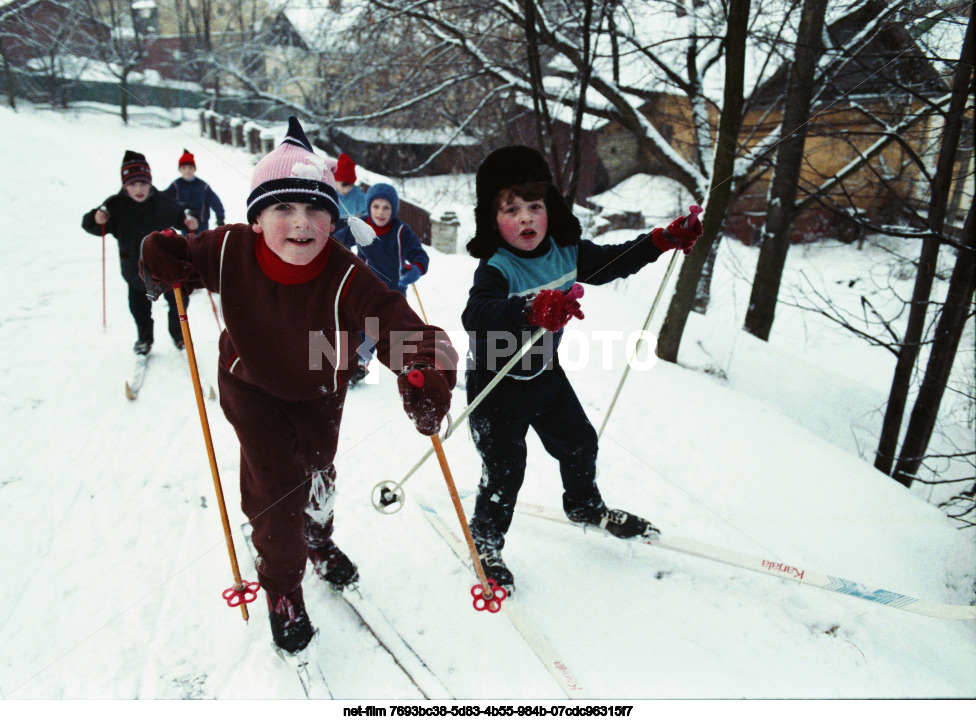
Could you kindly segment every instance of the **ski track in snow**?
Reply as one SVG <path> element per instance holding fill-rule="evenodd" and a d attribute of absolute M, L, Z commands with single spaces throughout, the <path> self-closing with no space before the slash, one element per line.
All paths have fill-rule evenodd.
<path fill-rule="evenodd" d="M 263 592 L 251 607 L 248 625 L 219 596 L 232 582 L 189 372 L 165 331 L 165 304 L 155 305 L 156 341 L 144 387 L 135 403 L 124 398 L 135 332 L 127 310 L 114 240 L 107 240 L 108 329 L 101 330 L 101 240 L 80 230 L 80 216 L 118 188 L 118 163 L 127 147 L 147 153 L 158 188 L 176 177 L 176 159 L 184 146 L 196 154 L 201 175 L 217 189 L 232 221 L 240 219 L 252 160 L 245 153 L 200 139 L 194 121 L 166 130 L 98 114 L 62 115 L 28 108 L 0 111 L 7 137 L 0 158 L 20 173 L 0 180 L 8 232 L 2 237 L 5 301 L 0 327 L 0 400 L 5 420 L 0 516 L 0 699 L 302 699 L 296 675 L 272 653 Z M 737 569 L 517 515 L 503 552 L 516 577 L 518 601 L 595 699 L 768 698 L 970 698 L 976 695 L 976 629 L 973 624 L 928 619 Z M 746 552 L 768 551 L 827 573 L 950 604 L 973 602 L 974 535 L 955 531 L 938 510 L 873 470 L 865 461 L 815 435 L 810 423 L 702 373 L 663 363 L 631 376 L 601 443 L 599 483 L 608 504 L 648 515 L 663 531 Z M 415 490 L 439 501 L 445 521 L 456 527 L 443 480 L 433 458 L 405 484 L 406 506 L 393 516 L 378 514 L 369 501 L 375 483 L 399 479 L 430 446 L 403 415 L 393 376 L 374 361 L 371 375 L 381 380 L 349 392 L 339 448 L 336 540 L 360 567 L 362 588 L 457 699 L 560 699 L 562 692 L 504 616 L 473 612 L 469 601 L 473 578 L 424 518 L 412 495 Z M 418 699 L 418 690 L 352 614 L 309 573 L 305 591 L 332 693 L 343 699 Z M 637 329 L 665 265 L 660 262 L 624 284 L 587 288 L 585 329 Z M 464 348 L 460 317 L 475 261 L 432 251 L 432 268 L 419 285 L 426 313 Z M 253 564 L 239 534 L 238 445 L 215 400 L 206 405 L 242 576 L 254 580 Z M 188 311 L 204 383 L 216 385 L 217 326 L 205 293 L 194 293 Z M 523 499 L 560 507 L 557 468 L 532 436 Z M 781 387 L 854 383 L 806 361 L 798 371 L 770 345 L 762 372 Z M 595 362 L 569 375 L 597 426 L 619 377 L 619 370 L 601 371 Z M 481 467 L 464 427 L 444 443 L 453 474 L 470 507 Z M 742 340 L 728 354 L 733 374 L 748 375 L 749 340 Z M 810 414 L 848 428 L 847 410 L 810 405 Z M 700 318 L 691 318 L 689 333 L 720 336 Z M 464 391 L 455 390 L 454 415 L 465 407 Z"/>

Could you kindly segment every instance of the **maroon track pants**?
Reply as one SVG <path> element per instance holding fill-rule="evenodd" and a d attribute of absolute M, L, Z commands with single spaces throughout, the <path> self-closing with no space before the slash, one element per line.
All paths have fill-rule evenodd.
<path fill-rule="evenodd" d="M 269 592 L 279 594 L 290 592 L 300 584 L 304 574 L 309 547 L 321 547 L 332 534 L 331 501 L 335 476 L 333 465 L 345 395 L 345 386 L 335 393 L 299 403 L 285 402 L 221 369 L 218 376 L 221 404 L 225 415 L 236 431 L 241 446 L 240 475 L 242 509 L 253 527 L 252 539 L 258 554 L 257 570 L 259 583 Z M 313 474 L 317 490 L 313 495 Z"/>

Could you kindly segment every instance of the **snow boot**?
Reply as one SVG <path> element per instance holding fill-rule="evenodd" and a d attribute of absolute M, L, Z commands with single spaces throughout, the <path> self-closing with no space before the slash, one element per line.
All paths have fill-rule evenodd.
<path fill-rule="evenodd" d="M 656 539 L 660 537 L 660 530 L 647 520 L 619 509 L 609 509 L 604 506 L 597 510 L 584 509 L 576 512 L 567 512 L 567 517 L 573 522 L 585 526 L 595 526 L 618 538 L 627 539 L 638 537 Z"/>
<path fill-rule="evenodd" d="M 177 350 L 181 351 L 185 350 L 185 344 L 184 340 L 182 336 L 176 337 L 178 336 L 173 336 L 173 341 L 175 346 Z"/>
<path fill-rule="evenodd" d="M 269 618 L 274 642 L 282 650 L 289 653 L 295 653 L 307 647 L 316 632 L 310 621 L 304 603 L 302 589 L 299 585 L 294 591 L 286 594 L 276 594 L 266 591 L 269 609 Z"/>
<path fill-rule="evenodd" d="M 478 548 L 478 556 L 486 577 L 494 580 L 497 585 L 503 588 L 510 594 L 514 593 L 514 579 L 513 575 L 506 565 L 501 556 L 501 552 L 496 548 L 485 548 L 483 550 Z"/>
<path fill-rule="evenodd" d="M 316 549 L 309 549 L 308 556 L 317 575 L 338 590 L 357 581 L 359 577 L 357 566 L 330 540 L 323 546 Z"/>

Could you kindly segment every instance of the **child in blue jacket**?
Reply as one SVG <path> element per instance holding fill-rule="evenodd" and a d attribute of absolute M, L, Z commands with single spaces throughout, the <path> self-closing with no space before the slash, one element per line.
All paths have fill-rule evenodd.
<path fill-rule="evenodd" d="M 393 186 L 385 183 L 377 183 L 369 188 L 366 195 L 368 213 L 360 218 L 366 224 L 350 225 L 336 231 L 335 236 L 343 245 L 351 250 L 357 245 L 359 257 L 366 261 L 368 268 L 382 280 L 388 288 L 406 295 L 407 287 L 417 281 L 429 269 L 429 257 L 418 238 L 410 228 L 397 217 L 399 206 L 398 194 Z M 368 364 L 373 354 L 368 350 L 361 349 L 359 366 L 351 381 L 354 385 L 366 377 Z"/>
<path fill-rule="evenodd" d="M 185 148 L 178 162 L 178 167 L 181 177 L 173 181 L 163 192 L 182 204 L 192 209 L 198 216 L 200 225 L 197 232 L 206 231 L 209 227 L 211 209 L 216 217 L 216 226 L 224 225 L 225 212 L 221 201 L 210 185 L 196 175 L 195 157 Z"/>
<path fill-rule="evenodd" d="M 582 296 L 580 282 L 601 284 L 633 274 L 669 250 L 679 248 L 688 254 L 702 231 L 700 220 L 685 229 L 681 219 L 621 245 L 599 245 L 581 238 L 581 226 L 554 185 L 548 163 L 538 151 L 525 146 L 509 146 L 490 153 L 482 163 L 476 175 L 476 235 L 466 246 L 469 253 L 480 260 L 461 320 L 471 342 L 466 380 L 467 401 L 471 404 L 526 339 L 539 328 L 548 330 L 470 414 L 470 432 L 482 461 L 482 473 L 470 528 L 484 571 L 500 585 L 514 591 L 514 578 L 500 556 L 526 470 L 526 436 L 530 428 L 536 432 L 547 452 L 559 461 L 564 510 L 571 521 L 600 529 L 621 538 L 658 536 L 659 530 L 643 518 L 605 505 L 596 482 L 597 435 L 559 362 L 557 351 L 563 328 L 573 317 L 583 318 L 578 298 Z"/>

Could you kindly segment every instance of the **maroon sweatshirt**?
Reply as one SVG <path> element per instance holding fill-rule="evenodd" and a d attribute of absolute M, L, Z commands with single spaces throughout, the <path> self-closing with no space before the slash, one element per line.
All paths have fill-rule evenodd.
<path fill-rule="evenodd" d="M 219 340 L 220 364 L 232 374 L 289 403 L 310 400 L 344 386 L 356 361 L 361 332 L 366 332 L 376 341 L 376 357 L 396 373 L 413 363 L 429 362 L 445 372 L 450 387 L 455 386 L 458 355 L 443 330 L 424 323 L 414 312 L 401 294 L 390 290 L 352 253 L 332 238 L 320 254 L 306 267 L 287 264 L 271 252 L 261 235 L 254 233 L 250 225 L 238 224 L 219 227 L 188 239 L 177 235 L 171 238 L 158 233 L 149 234 L 144 243 L 141 257 L 155 279 L 174 285 L 183 279 L 166 277 L 167 272 L 182 273 L 180 260 L 189 263 L 193 271 L 183 285 L 219 293 L 226 327 Z"/>

